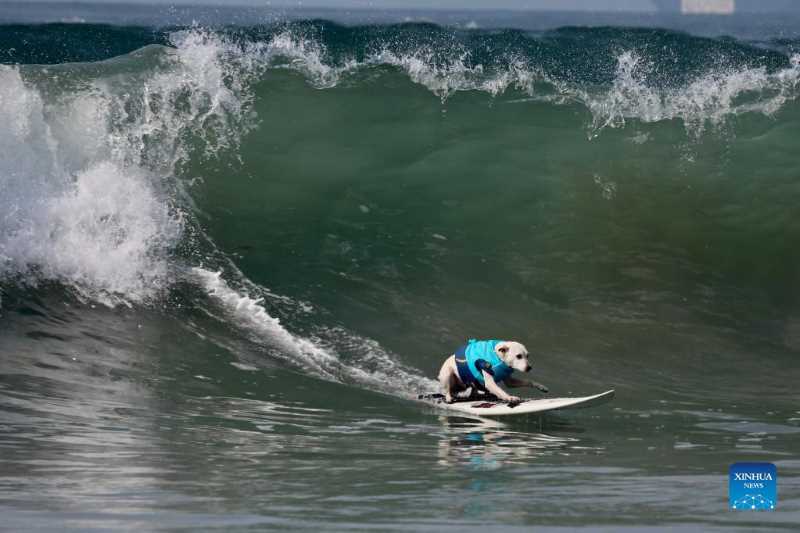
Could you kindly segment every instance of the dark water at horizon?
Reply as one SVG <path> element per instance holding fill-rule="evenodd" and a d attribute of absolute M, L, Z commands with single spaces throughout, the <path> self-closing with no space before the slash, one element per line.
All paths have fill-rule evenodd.
<path fill-rule="evenodd" d="M 732 15 L 706 15 L 692 16 L 669 11 L 647 12 L 574 10 L 566 11 L 475 9 L 385 9 L 375 6 L 347 9 L 289 6 L 231 6 L 222 1 L 217 5 L 174 5 L 156 2 L 152 4 L 120 3 L 23 1 L 7 0 L 0 4 L 0 24 L 83 23 L 154 27 L 201 25 L 205 27 L 270 25 L 293 21 L 324 20 L 346 25 L 365 25 L 419 23 L 429 23 L 461 29 L 516 29 L 528 31 L 545 31 L 569 26 L 590 27 L 626 27 L 671 29 L 701 36 L 726 36 L 755 41 L 765 38 L 797 38 L 800 33 L 800 9 L 781 10 L 765 1 L 755 9 L 751 6 Z"/>
<path fill-rule="evenodd" d="M 794 530 L 800 519 L 800 364 L 799 139 L 800 43 L 790 31 L 714 38 L 658 28 L 566 27 L 493 31 L 422 23 L 347 25 L 318 21 L 214 27 L 131 27 L 90 24 L 27 25 L 0 26 L 0 436 L 0 527 L 12 530 L 304 530 L 431 531 L 561 529 Z M 616 387 L 616 401 L 598 408 L 509 421 L 471 420 L 437 413 L 411 400 L 418 391 L 435 389 L 432 379 L 445 356 L 469 336 L 523 341 L 533 354 L 534 374 L 558 396 L 591 394 Z M 779 467 L 779 505 L 774 513 L 733 513 L 727 510 L 727 466 L 737 461 L 770 461 Z"/>

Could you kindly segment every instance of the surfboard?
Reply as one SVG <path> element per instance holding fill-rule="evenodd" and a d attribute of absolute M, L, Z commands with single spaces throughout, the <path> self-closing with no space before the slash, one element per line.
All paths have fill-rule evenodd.
<path fill-rule="evenodd" d="M 482 416 L 516 416 L 530 414 L 540 414 L 556 410 L 572 409 L 592 407 L 610 402 L 615 396 L 615 390 L 609 390 L 602 393 L 590 396 L 580 397 L 547 398 L 533 399 L 523 399 L 520 403 L 511 404 L 491 396 L 485 399 L 463 399 L 449 404 L 444 401 L 443 395 L 437 394 L 419 395 L 418 399 L 430 405 L 450 411 L 459 412 L 471 415 Z"/>

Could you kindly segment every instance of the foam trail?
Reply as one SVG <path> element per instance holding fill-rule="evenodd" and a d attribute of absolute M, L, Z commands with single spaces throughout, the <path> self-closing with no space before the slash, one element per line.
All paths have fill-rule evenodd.
<path fill-rule="evenodd" d="M 310 363 L 313 371 L 322 377 L 336 379 L 335 375 L 325 368 L 336 362 L 334 356 L 307 340 L 292 335 L 281 325 L 279 319 L 270 316 L 262 305 L 262 300 L 242 295 L 233 290 L 221 276 L 221 272 L 214 272 L 194 266 L 191 271 L 200 286 L 204 288 L 209 296 L 216 300 L 234 320 L 236 325 L 247 330 L 255 342 L 262 344 L 266 341 L 270 345 L 275 345 L 290 358 Z"/>
<path fill-rule="evenodd" d="M 377 391 L 411 397 L 422 390 L 435 390 L 435 383 L 401 366 L 375 342 L 352 335 L 339 328 L 325 328 L 321 330 L 322 335 L 312 341 L 292 334 L 274 317 L 267 312 L 261 299 L 255 299 L 237 292 L 222 278 L 221 273 L 195 267 L 190 272 L 194 279 L 234 322 L 236 326 L 247 332 L 252 341 L 267 348 L 277 348 L 277 355 L 299 370 L 308 371 L 321 378 L 339 382 L 357 384 Z M 345 348 L 356 355 L 353 361 L 344 361 L 337 349 Z"/>

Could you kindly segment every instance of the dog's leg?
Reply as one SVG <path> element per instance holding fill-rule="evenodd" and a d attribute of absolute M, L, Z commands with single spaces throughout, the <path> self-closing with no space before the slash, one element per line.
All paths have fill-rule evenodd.
<path fill-rule="evenodd" d="M 458 381 L 456 375 L 457 370 L 455 365 L 454 356 L 450 356 L 445 362 L 442 367 L 439 374 L 438 379 L 441 387 L 442 393 L 445 397 L 445 401 L 448 403 L 453 403 L 453 395 L 457 390 Z"/>
<path fill-rule="evenodd" d="M 494 380 L 492 375 L 485 371 L 482 371 L 484 379 L 484 384 L 486 389 L 491 393 L 502 400 L 509 402 L 519 402 L 520 398 L 510 395 L 499 386 Z"/>
<path fill-rule="evenodd" d="M 452 387 L 451 382 L 452 376 L 440 376 L 440 383 L 442 394 L 444 395 L 446 403 L 452 403 L 453 400 L 452 395 Z"/>

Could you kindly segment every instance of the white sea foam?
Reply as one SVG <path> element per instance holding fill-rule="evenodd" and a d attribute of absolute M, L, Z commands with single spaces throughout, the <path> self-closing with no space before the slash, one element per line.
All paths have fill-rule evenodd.
<path fill-rule="evenodd" d="M 658 89 L 648 85 L 641 68 L 642 59 L 631 51 L 619 55 L 616 76 L 611 88 L 598 94 L 593 94 L 585 90 L 574 90 L 575 97 L 584 103 L 593 115 L 592 132 L 596 133 L 607 127 L 624 127 L 627 120 L 635 120 L 646 123 L 680 119 L 688 130 L 695 135 L 700 135 L 708 124 L 718 126 L 733 116 L 748 112 L 771 115 L 778 111 L 787 101 L 797 99 L 800 83 L 800 54 L 791 58 L 789 68 L 770 74 L 765 67 L 736 69 L 721 69 L 709 72 L 685 86 L 665 89 Z"/>
<path fill-rule="evenodd" d="M 289 31 L 285 31 L 274 36 L 266 45 L 259 48 L 260 60 L 265 65 L 289 68 L 302 72 L 317 88 L 328 88 L 336 86 L 343 74 L 358 66 L 355 62 L 348 62 L 340 66 L 332 66 L 325 62 L 326 52 L 325 47 L 316 41 L 298 36 Z"/>
<path fill-rule="evenodd" d="M 118 301 L 119 295 L 134 300 L 149 293 L 166 276 L 166 263 L 158 258 L 180 230 L 181 222 L 158 197 L 145 172 L 137 167 L 126 166 L 102 153 L 98 133 L 106 130 L 99 102 L 90 94 L 55 106 L 45 104 L 38 90 L 25 84 L 18 69 L 6 67 L 0 70 L 0 122 L 7 125 L 0 132 L 0 145 L 5 156 L 0 162 L 0 200 L 3 214 L 0 220 L 0 274 L 23 274 L 38 279 L 44 278 L 66 281 L 85 294 L 106 301 Z"/>
<path fill-rule="evenodd" d="M 137 301 L 163 285 L 168 275 L 165 254 L 180 232 L 181 224 L 180 217 L 170 213 L 170 208 L 160 201 L 146 178 L 135 174 L 135 169 L 122 169 L 110 162 L 102 162 L 75 174 L 70 185 L 44 201 L 34 201 L 35 208 L 26 214 L 19 211 L 24 208 L 16 207 L 13 221 L 4 225 L 2 251 L 6 268 L 33 269 L 38 277 L 67 281 L 84 294 L 110 304 L 122 301 Z"/>
<path fill-rule="evenodd" d="M 513 61 L 506 68 L 488 70 L 482 64 L 469 65 L 469 54 L 465 52 L 458 57 L 443 63 L 435 61 L 433 50 L 421 50 L 401 55 L 385 50 L 370 57 L 367 63 L 389 65 L 402 69 L 413 82 L 424 86 L 443 100 L 460 91 L 479 91 L 488 93 L 494 96 L 501 94 L 511 87 L 531 93 L 534 83 L 542 77 L 537 70 L 528 69 L 522 61 Z"/>
<path fill-rule="evenodd" d="M 174 34 L 175 50 L 140 51 L 139 63 L 123 76 L 109 73 L 59 87 L 60 72 L 43 76 L 42 67 L 0 67 L 0 150 L 3 154 L 0 168 L 0 275 L 22 277 L 30 284 L 43 279 L 63 281 L 87 297 L 108 303 L 143 301 L 164 288 L 170 281 L 169 255 L 182 233 L 183 216 L 168 191 L 177 186 L 171 181 L 175 166 L 186 159 L 188 148 L 184 141 L 188 132 L 204 141 L 205 155 L 235 144 L 245 125 L 242 119 L 248 98 L 243 77 L 247 75 L 249 55 L 202 31 L 187 31 Z"/>

